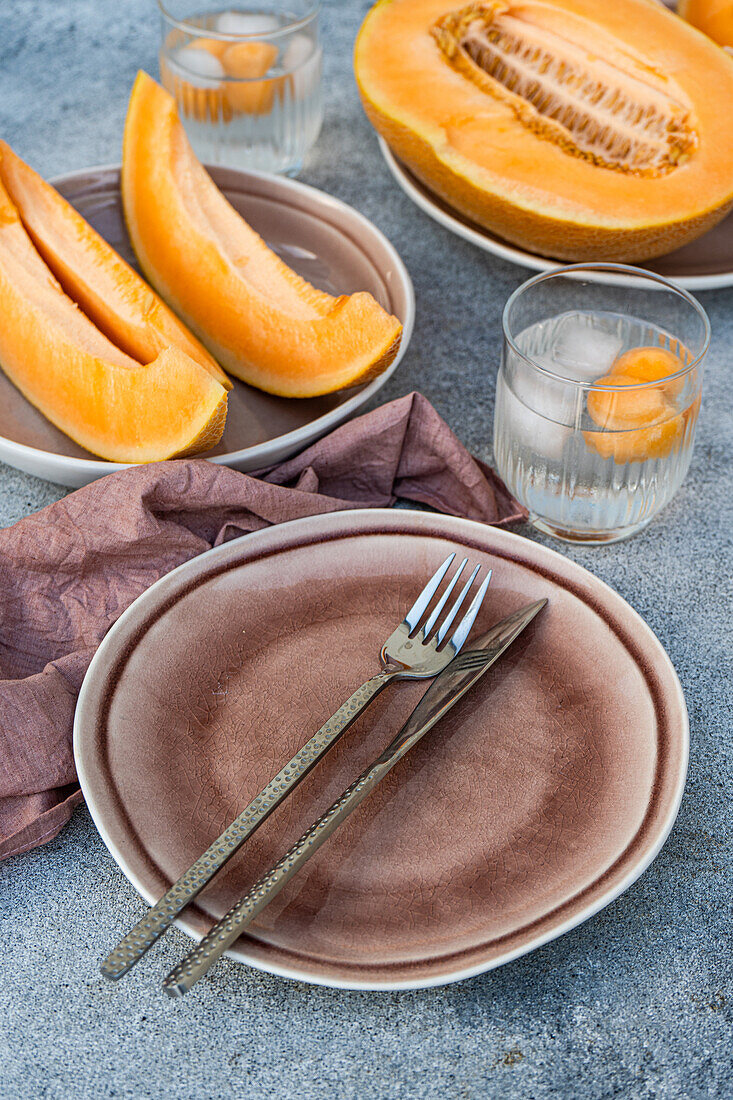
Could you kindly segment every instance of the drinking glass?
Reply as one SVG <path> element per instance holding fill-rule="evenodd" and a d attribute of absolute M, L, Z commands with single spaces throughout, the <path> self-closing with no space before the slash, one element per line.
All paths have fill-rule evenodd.
<path fill-rule="evenodd" d="M 674 496 L 689 467 L 701 397 L 704 358 L 710 343 L 710 326 L 704 309 L 688 292 L 639 267 L 610 264 L 575 264 L 529 279 L 508 299 L 503 315 L 503 353 L 497 380 L 493 451 L 498 471 L 513 494 L 527 508 L 534 526 L 558 538 L 575 542 L 604 543 L 628 537 L 643 528 Z"/>
<path fill-rule="evenodd" d="M 159 60 L 162 83 L 175 98 L 181 119 L 195 152 L 204 163 L 296 175 L 317 137 L 322 123 L 321 56 L 318 20 L 320 4 L 302 0 L 284 0 L 285 6 L 269 0 L 253 0 L 253 8 L 225 8 L 220 0 L 158 0 L 162 21 L 162 43 Z"/>

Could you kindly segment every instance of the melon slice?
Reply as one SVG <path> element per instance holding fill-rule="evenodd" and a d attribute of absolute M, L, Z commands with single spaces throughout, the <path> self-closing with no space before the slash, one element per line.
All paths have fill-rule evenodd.
<path fill-rule="evenodd" d="M 733 101 L 733 59 L 658 3 L 642 0 L 492 0 L 465 4 L 449 0 L 381 0 L 366 17 L 355 46 L 355 71 L 366 113 L 393 150 L 420 180 L 448 204 L 482 226 L 523 248 L 565 260 L 635 260 L 660 255 L 693 240 L 723 218 L 733 203 L 733 113 L 723 106 Z"/>
<path fill-rule="evenodd" d="M 216 444 L 223 433 L 228 393 L 208 369 L 176 347 L 165 348 L 149 364 L 142 365 L 112 343 L 68 297 L 36 251 L 5 189 L 0 185 L 0 299 L 4 311 L 0 328 L 0 366 L 25 397 L 61 430 L 92 453 L 113 461 L 139 463 L 203 451 Z"/>
<path fill-rule="evenodd" d="M 206 368 L 226 389 L 232 388 L 229 379 L 202 345 L 147 284 L 56 190 L 20 159 L 5 142 L 0 141 L 0 178 L 37 250 L 65 291 L 108 338 L 130 357 L 148 364 L 165 348 L 175 346 Z"/>
<path fill-rule="evenodd" d="M 122 180 L 123 203 L 130 237 L 141 267 L 149 280 L 230 373 L 265 391 L 289 397 L 311 397 L 368 381 L 386 368 L 397 354 L 402 328 L 400 322 L 389 314 L 366 291 L 336 298 L 314 288 L 284 264 L 224 198 L 195 157 L 178 118 L 172 97 L 145 73 L 139 73 L 132 92 L 125 129 Z"/>

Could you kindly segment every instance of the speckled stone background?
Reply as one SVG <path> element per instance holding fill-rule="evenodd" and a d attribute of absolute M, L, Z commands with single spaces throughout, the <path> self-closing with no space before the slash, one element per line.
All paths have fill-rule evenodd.
<path fill-rule="evenodd" d="M 189 942 L 176 930 L 120 985 L 105 984 L 96 970 L 101 956 L 143 911 L 139 899 L 116 867 L 83 808 L 56 841 L 0 866 L 0 1093 L 9 1100 L 36 1098 L 164 1097 L 383 1098 L 732 1097 L 733 995 L 733 842 L 731 642 L 733 493 L 732 480 L 733 289 L 702 295 L 714 332 L 696 452 L 687 482 L 661 518 L 630 543 L 569 553 L 625 596 L 657 632 L 678 670 L 691 712 L 692 746 L 689 780 L 677 825 L 657 861 L 627 893 L 584 926 L 501 970 L 443 989 L 392 994 L 329 991 L 271 977 L 224 960 L 211 978 L 180 1003 L 166 999 L 157 984 Z M 324 7 L 327 107 L 324 131 L 302 178 L 354 205 L 383 229 L 402 255 L 415 283 L 418 312 L 414 342 L 384 397 L 421 389 L 477 455 L 489 458 L 501 306 L 526 273 L 457 241 L 411 206 L 388 176 L 358 102 L 351 70 L 351 49 L 367 0 L 332 1 Z M 0 10 L 0 134 L 46 176 L 118 158 L 127 96 L 137 67 L 156 73 L 159 27 L 153 0 L 3 0 Z M 63 495 L 64 491 L 0 465 L 0 523 L 7 524 Z"/>

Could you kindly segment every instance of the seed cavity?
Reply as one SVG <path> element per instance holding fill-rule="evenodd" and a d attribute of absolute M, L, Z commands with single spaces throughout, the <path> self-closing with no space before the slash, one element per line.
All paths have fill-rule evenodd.
<path fill-rule="evenodd" d="M 650 70 L 634 60 L 620 44 L 610 42 L 607 58 L 624 49 L 624 67 L 597 55 L 590 43 L 584 45 L 580 25 L 572 40 L 527 19 L 531 5 L 523 4 L 516 14 L 507 0 L 488 0 L 445 15 L 430 30 L 448 62 L 483 90 L 510 105 L 522 124 L 541 137 L 560 146 L 567 153 L 590 161 L 597 165 L 632 175 L 661 176 L 687 161 L 698 143 L 689 107 L 663 89 L 649 82 Z"/>

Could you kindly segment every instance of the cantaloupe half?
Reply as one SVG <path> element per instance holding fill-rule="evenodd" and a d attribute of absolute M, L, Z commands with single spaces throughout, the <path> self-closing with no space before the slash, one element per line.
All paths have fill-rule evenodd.
<path fill-rule="evenodd" d="M 417 177 L 455 209 L 509 241 L 544 255 L 573 260 L 640 260 L 668 252 L 699 236 L 725 216 L 733 200 L 733 59 L 655 0 L 491 0 L 467 4 L 450 0 L 381 0 L 366 17 L 355 46 L 355 71 L 365 109 L 374 126 Z"/>
<path fill-rule="evenodd" d="M 176 347 L 201 364 L 228 390 L 231 382 L 209 353 L 152 289 L 56 190 L 27 165 L 5 142 L 0 141 L 0 177 L 36 248 L 62 287 L 102 332 L 123 352 L 142 363 L 150 363 L 164 348 Z"/>
<path fill-rule="evenodd" d="M 0 183 L 0 366 L 25 397 L 61 430 L 92 453 L 113 461 L 139 463 L 203 451 L 216 444 L 223 433 L 228 393 L 208 369 L 176 347 L 166 347 L 148 365 L 137 362 L 112 343 L 67 296 L 34 247 L 5 188 Z"/>
<path fill-rule="evenodd" d="M 402 328 L 399 321 L 384 310 L 368 292 L 335 297 L 316 289 L 291 270 L 228 203 L 195 157 L 178 118 L 173 98 L 146 74 L 140 72 L 133 88 L 125 127 L 122 180 L 123 203 L 129 234 L 142 270 L 161 295 L 186 322 L 228 372 L 264 391 L 290 397 L 311 397 L 366 382 L 384 370 L 397 354 Z"/>

